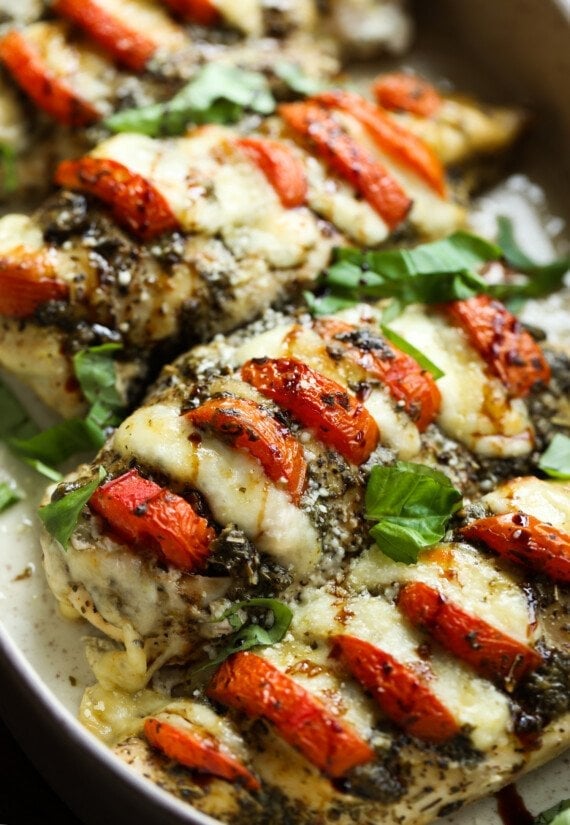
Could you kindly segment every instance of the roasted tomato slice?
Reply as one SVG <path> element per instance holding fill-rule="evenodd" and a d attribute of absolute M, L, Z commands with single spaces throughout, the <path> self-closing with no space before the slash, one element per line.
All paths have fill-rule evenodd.
<path fill-rule="evenodd" d="M 56 183 L 67 188 L 80 190 L 96 196 L 109 206 L 117 221 L 143 240 L 149 240 L 163 233 L 179 228 L 179 223 L 162 194 L 142 176 L 132 172 L 128 168 L 114 160 L 86 156 L 80 159 L 64 161 L 58 165 L 55 176 Z"/>
<path fill-rule="evenodd" d="M 340 657 L 354 676 L 373 697 L 387 716 L 406 732 L 423 740 L 434 742 L 446 741 L 459 733 L 459 725 L 450 712 L 430 689 L 412 669 L 402 664 L 388 653 L 366 641 L 350 635 L 336 635 L 331 638 L 333 655 Z"/>
<path fill-rule="evenodd" d="M 151 481 L 141 477 L 136 470 L 132 470 L 100 486 L 90 500 L 90 507 L 107 521 L 113 531 L 123 540 L 137 544 L 148 544 L 152 548 L 157 548 L 167 561 L 175 566 L 188 571 L 198 570 L 204 566 L 210 552 L 210 545 L 216 534 L 204 518 L 200 517 L 186 500 Z"/>
<path fill-rule="evenodd" d="M 334 318 L 322 318 L 314 322 L 315 331 L 333 347 L 372 376 L 385 384 L 395 399 L 404 402 L 406 411 L 422 433 L 437 416 L 441 402 L 440 392 L 431 374 L 422 368 L 414 359 L 380 337 L 372 336 L 370 332 Z"/>
<path fill-rule="evenodd" d="M 186 414 L 195 427 L 211 429 L 214 433 L 239 449 L 245 450 L 258 459 L 268 477 L 275 483 L 283 482 L 294 503 L 298 503 L 304 488 L 307 468 L 302 447 L 289 430 L 255 402 L 247 399 L 232 397 L 211 398 L 194 410 Z"/>
<path fill-rule="evenodd" d="M 364 126 L 379 148 L 387 153 L 414 172 L 442 197 L 446 195 L 446 187 L 443 166 L 436 154 L 427 144 L 407 129 L 396 122 L 391 116 L 369 101 L 355 93 L 339 90 L 333 90 L 318 94 L 313 100 L 326 107 L 344 110 L 354 117 Z"/>
<path fill-rule="evenodd" d="M 535 650 L 511 637 L 479 618 L 471 615 L 455 604 L 447 600 L 435 589 L 421 582 L 414 582 L 404 586 L 400 593 L 398 604 L 401 610 L 414 625 L 424 629 L 444 647 L 456 656 L 466 662 L 481 676 L 511 689 L 516 682 L 537 668 L 542 664 L 542 658 Z"/>
<path fill-rule="evenodd" d="M 24 318 L 32 315 L 41 304 L 51 300 L 66 300 L 69 295 L 69 287 L 67 283 L 56 279 L 54 270 L 47 258 L 44 254 L 23 252 L 17 255 L 0 256 L 0 314 L 11 318 Z"/>
<path fill-rule="evenodd" d="M 87 101 L 83 99 L 66 81 L 60 78 L 51 70 L 34 44 L 26 39 L 25 34 L 14 30 L 5 35 L 0 41 L 0 58 L 16 81 L 36 105 L 60 122 L 66 125 L 79 127 L 86 126 L 100 119 L 101 113 Z"/>
<path fill-rule="evenodd" d="M 555 581 L 563 583 L 570 583 L 570 534 L 523 513 L 511 513 L 480 519 L 471 523 L 460 532 L 468 540 L 480 541 L 508 560 L 545 574 Z"/>
<path fill-rule="evenodd" d="M 337 120 L 323 107 L 309 101 L 296 103 L 282 104 L 279 108 L 279 113 L 292 130 L 297 132 L 312 143 L 317 151 L 335 172 L 346 179 L 368 202 L 379 214 L 390 229 L 397 227 L 406 217 L 412 205 L 411 201 L 394 177 L 345 131 Z"/>
<path fill-rule="evenodd" d="M 157 47 L 152 39 L 136 29 L 127 25 L 124 21 L 110 12 L 106 5 L 94 0 L 57 0 L 54 4 L 54 10 L 59 14 L 65 17 L 87 32 L 90 37 L 121 64 L 136 72 L 143 71 L 148 61 L 155 52 Z"/>
<path fill-rule="evenodd" d="M 434 116 L 442 106 L 442 98 L 435 88 L 425 80 L 417 76 L 408 74 L 395 72 L 378 77 L 373 84 L 373 91 L 380 105 L 389 110 L 403 111 L 427 118 Z"/>
<path fill-rule="evenodd" d="M 279 358 L 275 359 L 252 359 L 242 366 L 241 373 L 243 380 L 253 385 L 264 395 L 289 411 L 304 426 L 314 429 L 319 439 L 337 450 L 346 460 L 358 465 L 367 460 L 379 442 L 379 432 L 375 421 L 365 408 L 339 384 L 296 359 Z"/>
<path fill-rule="evenodd" d="M 464 329 L 472 345 L 504 384 L 511 395 L 517 397 L 525 397 L 538 383 L 547 383 L 550 378 L 550 368 L 540 347 L 504 305 L 487 295 L 480 295 L 466 300 L 451 302 L 448 306 L 448 311 L 452 319 Z"/>
<path fill-rule="evenodd" d="M 276 191 L 283 206 L 290 208 L 304 205 L 307 195 L 307 184 L 303 164 L 286 145 L 277 141 L 261 138 L 248 137 L 239 139 L 235 142 L 261 170 L 271 185 Z"/>
<path fill-rule="evenodd" d="M 190 769 L 225 779 L 231 782 L 241 782 L 249 791 L 258 791 L 261 786 L 259 780 L 234 756 L 224 751 L 217 740 L 184 720 L 180 725 L 159 716 L 147 718 L 144 724 L 144 733 L 149 743 L 170 758 Z"/>
<path fill-rule="evenodd" d="M 250 717 L 262 717 L 271 722 L 285 741 L 297 749 L 311 762 L 330 777 L 340 777 L 354 767 L 374 759 L 374 751 L 353 729 L 332 713 L 317 699 L 292 679 L 260 656 L 246 651 L 233 655 L 223 663 L 215 675 L 207 691 L 210 698 L 243 712 Z"/>
<path fill-rule="evenodd" d="M 212 26 L 219 22 L 220 18 L 220 12 L 211 0 L 165 0 L 171 9 L 189 21 L 204 26 Z"/>

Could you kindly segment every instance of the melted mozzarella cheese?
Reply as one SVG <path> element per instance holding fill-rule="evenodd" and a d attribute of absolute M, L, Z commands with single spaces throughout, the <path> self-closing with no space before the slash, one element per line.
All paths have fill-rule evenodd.
<path fill-rule="evenodd" d="M 528 454 L 534 445 L 533 430 L 524 401 L 517 399 L 509 399 L 501 382 L 488 374 L 485 363 L 471 346 L 462 330 L 449 324 L 442 315 L 425 307 L 417 305 L 409 308 L 391 323 L 392 327 L 415 347 L 426 354 L 445 374 L 437 381 L 442 400 L 438 423 L 447 435 L 463 443 L 475 452 L 485 456 L 511 458 Z"/>
<path fill-rule="evenodd" d="M 487 495 L 482 500 L 494 514 L 503 514 L 512 512 L 521 511 L 542 521 L 570 532 L 570 483 L 543 480 L 533 477 L 514 478 Z"/>
<path fill-rule="evenodd" d="M 175 24 L 165 11 L 150 0 L 97 0 L 97 5 L 111 17 L 115 18 L 128 28 L 149 38 L 159 47 L 169 51 L 183 48 L 187 43 L 186 37 L 180 27 Z"/>
<path fill-rule="evenodd" d="M 263 32 L 263 14 L 262 3 L 258 0 L 213 0 L 213 4 L 220 12 L 225 19 L 229 24 L 250 37 L 260 37 Z"/>
<path fill-rule="evenodd" d="M 246 453 L 229 447 L 213 438 L 203 437 L 199 445 L 188 440 L 193 431 L 191 426 L 175 407 L 161 404 L 140 408 L 122 424 L 114 436 L 114 448 L 125 456 L 136 456 L 145 463 L 160 470 L 177 481 L 192 485 L 204 495 L 217 521 L 223 524 L 236 523 L 258 547 L 301 576 L 311 571 L 318 562 L 320 551 L 318 536 L 307 514 L 293 505 L 287 493 L 268 480 L 260 464 Z"/>
<path fill-rule="evenodd" d="M 234 133 L 221 127 L 203 127 L 188 137 L 166 141 L 156 140 L 143 135 L 120 134 L 93 149 L 92 156 L 115 160 L 143 177 L 161 193 L 185 230 L 213 235 L 219 234 L 238 260 L 251 256 L 261 256 L 275 267 L 287 268 L 299 265 L 320 240 L 315 218 L 306 208 L 284 209 L 275 191 L 259 168 L 232 145 Z"/>
<path fill-rule="evenodd" d="M 336 598 L 324 590 L 309 591 L 303 595 L 301 606 L 295 611 L 291 633 L 307 643 L 314 641 L 325 642 L 332 634 L 349 634 L 369 642 L 393 656 L 400 662 L 425 673 L 426 663 L 418 654 L 418 648 L 422 640 L 421 635 L 407 624 L 396 606 L 380 597 L 373 597 L 366 593 L 344 600 Z M 475 746 L 482 749 L 488 749 L 505 735 L 509 720 L 508 702 L 504 696 L 488 682 L 473 675 L 471 670 L 441 651 L 434 651 L 429 660 L 429 686 L 461 725 L 472 725 L 471 737 Z M 363 698 L 356 696 L 357 703 L 362 704 Z"/>

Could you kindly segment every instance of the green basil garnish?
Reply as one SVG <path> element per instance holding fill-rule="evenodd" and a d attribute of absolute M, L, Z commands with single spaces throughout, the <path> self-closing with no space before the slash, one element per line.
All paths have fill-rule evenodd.
<path fill-rule="evenodd" d="M 6 384 L 0 381 L 0 439 L 6 441 L 11 438 L 28 438 L 38 433 L 40 429 L 31 418 L 17 397 L 9 388 Z"/>
<path fill-rule="evenodd" d="M 39 516 L 47 530 L 65 549 L 75 528 L 81 512 L 95 491 L 106 477 L 106 472 L 103 467 L 99 467 L 98 474 L 93 480 L 45 506 L 39 508 Z"/>
<path fill-rule="evenodd" d="M 273 69 L 274 74 L 288 86 L 293 91 L 301 95 L 306 96 L 314 95 L 326 88 L 325 84 L 315 78 L 308 75 L 295 63 L 287 61 L 278 61 L 275 65 Z"/>
<path fill-rule="evenodd" d="M 570 825 L 570 799 L 565 799 L 538 815 L 535 819 L 535 825 Z"/>
<path fill-rule="evenodd" d="M 562 479 L 570 479 L 570 438 L 562 434 L 558 433 L 553 438 L 548 447 L 541 457 L 538 465 L 541 470 L 551 477 Z"/>
<path fill-rule="evenodd" d="M 114 354 L 123 347 L 119 344 L 107 343 L 78 352 L 73 358 L 74 371 L 86 398 L 92 405 L 87 418 L 88 422 L 97 426 L 101 429 L 119 424 L 122 419 L 122 413 L 124 409 L 124 403 L 117 389 L 117 378 L 114 358 Z"/>
<path fill-rule="evenodd" d="M 170 101 L 118 112 L 107 119 L 104 124 L 113 132 L 135 132 L 145 134 L 153 137 L 182 134 L 188 124 L 219 123 L 234 123 L 248 110 L 264 115 L 272 113 L 276 105 L 266 77 L 262 74 L 218 63 L 209 63 L 197 72 L 195 76 Z"/>
<path fill-rule="evenodd" d="M 488 283 L 474 270 L 491 261 L 501 259 L 504 254 L 502 248 L 466 231 L 459 231 L 445 239 L 420 245 L 412 249 L 363 252 L 352 248 L 336 249 L 335 261 L 319 278 L 317 288 L 325 294 L 309 299 L 309 308 L 316 314 L 327 314 L 338 309 L 354 305 L 362 300 L 392 298 L 392 303 L 383 317 L 385 324 L 413 302 L 429 304 L 468 299 L 478 294 L 488 294 L 502 300 L 520 300 L 531 297 L 542 297 L 560 288 L 569 265 L 569 260 L 560 260 L 544 266 L 527 267 L 524 272 L 526 279 L 520 282 L 493 284 Z"/>
<path fill-rule="evenodd" d="M 6 482 L 0 482 L 0 512 L 2 512 L 23 498 L 22 492 L 12 485 Z"/>
<path fill-rule="evenodd" d="M 365 518 L 377 522 L 370 532 L 381 551 L 397 562 L 416 563 L 420 550 L 434 545 L 443 538 L 450 518 L 462 505 L 462 496 L 445 474 L 422 464 L 398 461 L 394 466 L 376 466 L 372 468 L 366 490 L 365 503 Z"/>
<path fill-rule="evenodd" d="M 249 650 L 256 647 L 265 647 L 273 645 L 282 640 L 286 634 L 291 622 L 293 614 L 289 607 L 284 603 L 276 599 L 268 598 L 255 598 L 235 603 L 219 617 L 212 622 L 228 621 L 234 632 L 224 639 L 225 643 L 214 658 L 192 670 L 190 680 L 187 686 L 191 689 L 204 678 L 209 676 L 222 662 L 234 653 Z M 258 616 L 258 620 L 253 622 L 249 611 L 254 611 Z M 242 618 L 241 611 L 245 611 L 248 615 L 247 620 Z"/>
<path fill-rule="evenodd" d="M 9 439 L 8 444 L 16 453 L 22 457 L 38 461 L 48 465 L 56 465 L 61 463 L 77 453 L 84 452 L 94 447 L 99 449 L 105 441 L 100 429 L 87 420 L 79 419 L 72 419 L 57 424 L 27 439 Z"/>
<path fill-rule="evenodd" d="M 446 374 L 421 352 L 397 333 L 385 325 L 381 325 L 381 330 L 385 338 L 386 338 L 398 347 L 403 352 L 409 355 L 425 370 L 429 372 L 437 380 Z"/>

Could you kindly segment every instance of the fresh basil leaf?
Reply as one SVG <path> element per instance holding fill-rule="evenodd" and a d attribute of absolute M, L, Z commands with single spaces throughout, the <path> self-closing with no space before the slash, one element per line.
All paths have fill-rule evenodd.
<path fill-rule="evenodd" d="M 21 457 L 23 462 L 34 469 L 35 471 L 53 481 L 57 482 L 63 479 L 63 474 L 58 471 L 54 468 L 36 459 Z"/>
<path fill-rule="evenodd" d="M 306 290 L 303 294 L 310 312 L 316 316 L 332 314 L 339 311 L 356 305 L 358 301 L 348 298 L 343 298 L 339 294 L 318 296 Z"/>
<path fill-rule="evenodd" d="M 570 799 L 565 799 L 538 815 L 535 819 L 535 825 L 570 825 Z"/>
<path fill-rule="evenodd" d="M 5 440 L 12 438 L 28 438 L 39 432 L 39 428 L 30 417 L 25 409 L 16 396 L 4 383 L 0 382 L 0 439 Z"/>
<path fill-rule="evenodd" d="M 106 477 L 106 472 L 103 467 L 99 467 L 97 476 L 93 480 L 45 506 L 39 508 L 39 516 L 49 533 L 66 549 L 70 538 L 75 528 L 81 512 L 95 491 Z"/>
<path fill-rule="evenodd" d="M 234 653 L 251 649 L 257 647 L 266 647 L 275 644 L 283 639 L 290 625 L 293 614 L 289 607 L 284 603 L 272 598 L 255 598 L 235 603 L 219 617 L 212 621 L 217 622 L 227 620 L 235 632 L 224 639 L 225 643 L 214 658 L 201 665 L 192 669 L 191 676 L 188 686 L 192 689 L 199 681 L 212 672 L 226 659 Z M 270 624 L 266 625 L 251 621 L 242 619 L 240 611 L 248 612 L 252 609 L 256 610 L 260 609 L 271 614 Z"/>
<path fill-rule="evenodd" d="M 19 456 L 39 461 L 48 465 L 55 465 L 59 464 L 77 453 L 101 447 L 104 442 L 104 435 L 99 428 L 87 419 L 72 419 L 55 425 L 27 439 L 9 439 L 8 444 Z"/>
<path fill-rule="evenodd" d="M 505 216 L 499 216 L 497 219 L 497 241 L 507 262 L 514 268 L 520 269 L 523 271 L 528 267 L 533 267 L 536 263 L 527 256 L 519 246 L 516 240 L 513 225 L 511 219 Z"/>
<path fill-rule="evenodd" d="M 22 492 L 12 485 L 6 482 L 0 482 L 0 512 L 2 512 L 23 498 Z"/>
<path fill-rule="evenodd" d="M 396 317 L 396 312 L 413 303 L 424 303 L 428 304 L 467 299 L 478 294 L 488 294 L 501 300 L 510 302 L 542 297 L 561 288 L 570 262 L 565 259 L 542 266 L 533 265 L 524 269 L 525 281 L 497 284 L 487 283 L 475 270 L 490 261 L 500 259 L 503 253 L 500 247 L 468 232 L 459 231 L 444 239 L 408 249 L 363 252 L 352 248 L 336 249 L 335 261 L 317 281 L 318 296 L 310 307 L 311 311 L 323 313 L 326 300 L 331 306 L 336 299 L 344 303 L 391 298 L 392 304 L 384 321 Z"/>
<path fill-rule="evenodd" d="M 570 479 L 570 438 L 557 432 L 554 436 L 548 447 L 541 457 L 538 466 L 543 472 L 552 477 L 562 479 Z"/>
<path fill-rule="evenodd" d="M 4 195 L 12 194 L 18 187 L 18 179 L 16 165 L 16 150 L 11 146 L 5 143 L 0 143 L 0 170 L 2 178 L 1 183 L 1 190 Z"/>
<path fill-rule="evenodd" d="M 325 89 L 326 85 L 321 81 L 306 74 L 296 63 L 287 61 L 278 61 L 275 65 L 273 70 L 275 75 L 281 80 L 293 91 L 305 96 L 313 95 Z"/>
<path fill-rule="evenodd" d="M 442 539 L 451 516 L 462 506 L 462 495 L 452 484 L 446 475 L 425 465 L 399 461 L 393 466 L 376 466 L 372 468 L 366 491 L 365 502 L 365 518 L 377 522 L 370 532 L 381 551 L 396 561 L 415 564 L 421 549 L 432 546 Z"/>
<path fill-rule="evenodd" d="M 272 113 L 275 109 L 275 100 L 270 91 L 267 78 L 262 74 L 219 63 L 209 63 L 197 72 L 193 79 L 169 101 L 116 113 L 105 121 L 105 125 L 113 132 L 137 132 L 152 136 L 182 134 L 189 123 L 231 123 L 237 121 L 246 109 L 264 115 Z"/>
<path fill-rule="evenodd" d="M 386 338 L 398 347 L 403 352 L 409 355 L 425 370 L 429 372 L 437 380 L 446 374 L 420 351 L 394 331 L 382 323 L 381 328 L 384 337 Z"/>
<path fill-rule="evenodd" d="M 114 358 L 115 353 L 122 348 L 120 344 L 107 343 L 78 352 L 73 358 L 74 370 L 84 395 L 92 405 L 87 417 L 87 423 L 96 427 L 101 431 L 101 439 L 105 439 L 102 430 L 109 426 L 115 426 L 121 422 L 124 406 L 123 401 L 117 390 L 117 379 Z"/>

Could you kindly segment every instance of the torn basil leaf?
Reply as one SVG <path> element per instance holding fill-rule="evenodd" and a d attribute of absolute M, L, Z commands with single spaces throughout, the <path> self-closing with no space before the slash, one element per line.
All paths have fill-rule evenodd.
<path fill-rule="evenodd" d="M 570 825 L 570 799 L 565 799 L 538 815 L 534 821 L 536 825 Z"/>
<path fill-rule="evenodd" d="M 228 621 L 235 632 L 223 639 L 224 643 L 214 658 L 192 670 L 190 681 L 187 686 L 191 689 L 205 677 L 209 676 L 222 662 L 234 653 L 249 650 L 256 647 L 266 647 L 277 643 L 283 639 L 290 625 L 293 614 L 286 604 L 276 599 L 268 598 L 255 598 L 235 603 L 219 617 L 213 620 L 215 622 Z M 253 610 L 258 613 L 258 620 L 254 621 L 249 613 Z M 248 618 L 243 618 L 244 610 Z"/>
<path fill-rule="evenodd" d="M 188 124 L 219 123 L 235 123 L 248 110 L 264 115 L 272 113 L 276 105 L 266 77 L 262 74 L 219 63 L 209 63 L 197 72 L 195 76 L 170 101 L 118 112 L 107 119 L 104 124 L 113 132 L 137 132 L 154 137 L 162 135 L 181 135 Z"/>
<path fill-rule="evenodd" d="M 120 344 L 107 343 L 78 352 L 73 358 L 74 371 L 86 398 L 92 405 L 87 417 L 86 421 L 102 430 L 109 426 L 117 426 L 121 421 L 124 408 L 123 401 L 117 390 L 117 378 L 114 357 L 115 353 L 122 348 Z"/>
<path fill-rule="evenodd" d="M 543 297 L 561 288 L 569 263 L 566 259 L 542 266 L 533 265 L 524 269 L 524 279 L 509 283 L 493 284 L 487 282 L 475 271 L 486 263 L 503 258 L 503 249 L 469 232 L 459 231 L 444 239 L 408 249 L 363 252 L 353 248 L 337 249 L 335 261 L 320 277 L 317 284 L 317 295 L 311 300 L 310 309 L 316 314 L 325 314 L 334 303 L 350 306 L 364 300 L 393 299 L 383 322 L 391 320 L 408 305 L 414 303 L 429 304 L 468 299 L 478 294 L 488 294 L 505 301 Z"/>
<path fill-rule="evenodd" d="M 0 482 L 0 513 L 12 506 L 23 498 L 23 493 L 14 486 L 6 482 Z"/>
<path fill-rule="evenodd" d="M 81 512 L 95 491 L 106 477 L 106 472 L 103 467 L 99 467 L 97 476 L 90 482 L 74 490 L 44 506 L 39 508 L 38 514 L 48 532 L 66 549 L 70 538 L 75 528 Z"/>
<path fill-rule="evenodd" d="M 5 440 L 12 438 L 28 438 L 38 433 L 40 429 L 31 418 L 15 394 L 4 383 L 0 382 L 0 439 Z"/>
<path fill-rule="evenodd" d="M 425 370 L 429 372 L 437 380 L 446 374 L 421 352 L 410 343 L 393 330 L 388 327 L 383 323 L 380 328 L 384 336 L 403 352 L 409 355 Z"/>
<path fill-rule="evenodd" d="M 497 219 L 497 241 L 502 250 L 504 257 L 509 265 L 513 267 L 524 271 L 525 268 L 534 266 L 535 262 L 527 256 L 519 246 L 516 240 L 512 221 L 507 216 L 499 216 Z"/>
<path fill-rule="evenodd" d="M 462 496 L 445 474 L 422 464 L 398 461 L 394 466 L 373 466 L 367 486 L 365 500 L 365 518 L 377 522 L 369 532 L 383 553 L 398 562 L 415 563 L 421 550 L 434 545 L 443 538 L 450 518 L 462 505 Z"/>
<path fill-rule="evenodd" d="M 552 439 L 548 447 L 541 457 L 538 465 L 540 469 L 548 475 L 555 478 L 562 479 L 570 479 L 570 438 L 557 432 Z"/>
<path fill-rule="evenodd" d="M 317 79 L 306 74 L 296 63 L 287 61 L 278 61 L 275 65 L 273 70 L 275 75 L 281 80 L 293 91 L 301 95 L 308 96 L 316 94 L 326 88 L 325 84 Z"/>
<path fill-rule="evenodd" d="M 57 424 L 27 439 L 8 439 L 8 445 L 21 457 L 36 460 L 48 465 L 58 465 L 75 454 L 88 451 L 93 448 L 100 448 L 104 442 L 104 436 L 99 428 L 87 419 L 72 419 Z"/>

